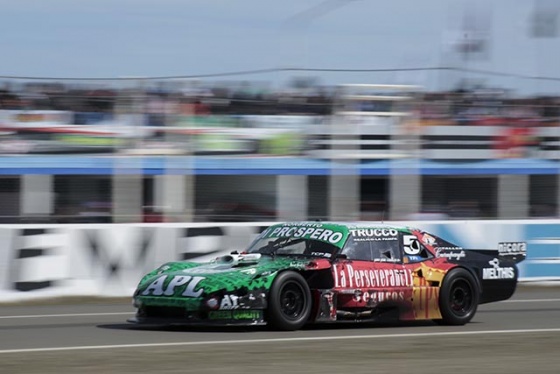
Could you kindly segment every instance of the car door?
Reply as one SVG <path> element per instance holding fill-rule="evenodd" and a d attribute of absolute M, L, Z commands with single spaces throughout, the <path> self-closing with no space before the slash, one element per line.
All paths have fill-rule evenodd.
<path fill-rule="evenodd" d="M 403 266 L 400 234 L 397 230 L 380 228 L 376 229 L 352 230 L 350 235 L 341 253 L 343 258 L 337 259 L 333 265 L 335 284 L 338 299 L 337 304 L 338 309 L 351 308 L 371 308 L 381 305 L 388 305 L 404 303 L 407 291 L 412 294 L 412 274 L 410 269 Z"/>

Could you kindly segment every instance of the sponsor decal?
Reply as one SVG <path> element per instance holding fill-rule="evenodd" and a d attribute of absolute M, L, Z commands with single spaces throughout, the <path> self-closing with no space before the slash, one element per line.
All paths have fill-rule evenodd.
<path fill-rule="evenodd" d="M 329 258 L 333 256 L 332 255 L 331 253 L 315 252 L 311 252 L 311 254 L 312 256 L 321 257 Z"/>
<path fill-rule="evenodd" d="M 229 310 L 238 308 L 238 302 L 239 296 L 235 295 L 229 295 L 225 294 L 221 301 L 219 309 L 222 310 Z"/>
<path fill-rule="evenodd" d="M 449 250 L 442 250 L 442 248 L 438 248 L 436 251 L 436 257 L 441 257 L 446 258 L 450 260 L 459 260 L 467 256 L 464 250 L 455 250 L 457 249 L 452 250 L 448 249 Z"/>
<path fill-rule="evenodd" d="M 411 287 L 413 284 L 413 280 L 412 271 L 409 269 L 356 269 L 351 265 L 339 266 L 341 265 L 333 265 L 333 269 L 336 275 L 335 278 L 335 287 L 366 287 L 370 288 L 393 287 Z"/>
<path fill-rule="evenodd" d="M 367 291 L 355 294 L 354 299 L 358 302 L 364 302 L 374 304 L 380 303 L 386 301 L 404 301 L 405 299 L 404 292 L 400 291 L 401 292 L 393 291 Z"/>
<path fill-rule="evenodd" d="M 273 230 L 266 237 L 284 237 L 303 238 L 319 240 L 333 244 L 339 243 L 344 237 L 343 233 L 320 227 L 278 227 Z"/>
<path fill-rule="evenodd" d="M 141 294 L 144 296 L 150 295 L 157 296 L 173 296 L 175 293 L 175 289 L 179 287 L 186 286 L 184 291 L 182 292 L 181 296 L 188 297 L 199 297 L 204 292 L 203 288 L 196 290 L 195 289 L 200 282 L 206 278 L 202 277 L 194 277 L 187 275 L 182 276 L 178 275 L 173 276 L 168 283 L 166 281 L 168 277 L 167 274 L 159 277 L 148 286 Z M 166 287 L 163 286 L 167 283 Z"/>
<path fill-rule="evenodd" d="M 375 237 L 354 237 L 354 241 L 356 242 L 375 241 L 394 241 L 398 240 L 398 236 L 390 237 L 376 236 L 378 237 L 373 236 Z"/>
<path fill-rule="evenodd" d="M 394 229 L 389 229 L 381 228 L 383 229 L 376 228 L 378 229 L 354 229 L 350 230 L 350 232 L 353 236 L 358 238 L 363 237 L 397 237 L 398 235 L 398 231 Z"/>
<path fill-rule="evenodd" d="M 230 311 L 210 311 L 208 315 L 208 318 L 211 319 L 232 319 L 232 312 Z"/>
<path fill-rule="evenodd" d="M 246 319 L 258 319 L 262 318 L 262 312 L 260 311 L 252 311 L 248 310 L 246 311 L 232 311 L 232 315 L 233 319 L 241 320 Z"/>
<path fill-rule="evenodd" d="M 221 310 L 217 311 L 209 311 L 208 318 L 212 320 L 257 320 L 262 319 L 262 311 L 258 310 Z"/>
<path fill-rule="evenodd" d="M 206 306 L 211 310 L 225 310 L 248 309 L 266 307 L 265 299 L 265 295 L 256 290 L 252 290 L 248 295 L 242 296 L 231 294 L 226 294 L 222 296 L 217 295 L 209 298 L 205 301 Z"/>
<path fill-rule="evenodd" d="M 495 258 L 488 263 L 493 266 L 491 268 L 482 268 L 483 273 L 482 278 L 485 279 L 511 279 L 515 278 L 515 269 L 512 267 L 500 267 L 500 263 L 499 259 Z"/>
<path fill-rule="evenodd" d="M 525 255 L 527 250 L 527 244 L 524 242 L 500 242 L 498 245 L 498 251 L 500 255 Z"/>
<path fill-rule="evenodd" d="M 436 239 L 432 236 L 426 233 L 424 233 L 421 240 L 425 243 L 431 246 L 432 244 L 433 246 L 436 242 Z"/>
<path fill-rule="evenodd" d="M 407 255 L 408 262 L 416 262 L 421 261 L 425 258 L 420 257 L 422 256 L 414 255 L 409 255 L 408 257 Z"/>
<path fill-rule="evenodd" d="M 414 256 L 420 254 L 420 253 L 422 249 L 418 240 L 415 235 L 405 235 L 404 234 L 403 239 L 404 252 L 408 255 Z"/>
<path fill-rule="evenodd" d="M 463 250 L 463 248 L 458 246 L 450 247 L 436 247 L 436 251 L 440 251 L 457 250 Z"/>

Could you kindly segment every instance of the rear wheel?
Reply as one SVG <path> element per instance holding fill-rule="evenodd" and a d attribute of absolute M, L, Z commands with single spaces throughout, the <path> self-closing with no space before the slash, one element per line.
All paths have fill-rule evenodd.
<path fill-rule="evenodd" d="M 478 307 L 479 297 L 479 290 L 474 276 L 468 271 L 462 268 L 458 268 L 450 271 L 448 275 L 444 278 L 443 285 L 440 290 L 439 299 L 439 305 L 442 316 L 442 320 L 436 320 L 437 323 L 445 325 L 463 325 L 469 322 L 474 316 Z"/>
<path fill-rule="evenodd" d="M 300 274 L 291 271 L 287 271 L 278 275 L 274 281 L 269 295 L 268 316 L 268 322 L 271 327 L 281 330 L 296 330 L 301 328 L 308 321 L 311 311 L 312 303 L 310 290 L 305 280 Z"/>

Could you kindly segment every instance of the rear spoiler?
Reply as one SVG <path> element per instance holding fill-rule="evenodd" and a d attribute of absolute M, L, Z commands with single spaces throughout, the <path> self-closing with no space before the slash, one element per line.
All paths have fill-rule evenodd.
<path fill-rule="evenodd" d="M 498 245 L 498 254 L 500 258 L 518 263 L 522 261 L 526 258 L 527 246 L 527 242 L 499 242 Z"/>

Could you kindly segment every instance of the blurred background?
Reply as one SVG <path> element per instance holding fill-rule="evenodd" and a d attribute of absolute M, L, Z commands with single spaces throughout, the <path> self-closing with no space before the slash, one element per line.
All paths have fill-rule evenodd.
<path fill-rule="evenodd" d="M 317 219 L 346 220 L 428 220 L 558 218 L 560 194 L 560 92 L 558 18 L 560 4 L 553 0 L 515 1 L 396 1 L 336 0 L 277 3 L 249 0 L 232 5 L 228 2 L 124 1 L 75 2 L 59 0 L 48 3 L 27 0 L 7 5 L 0 16 L 4 54 L 0 66 L 0 223 L 235 222 Z"/>

